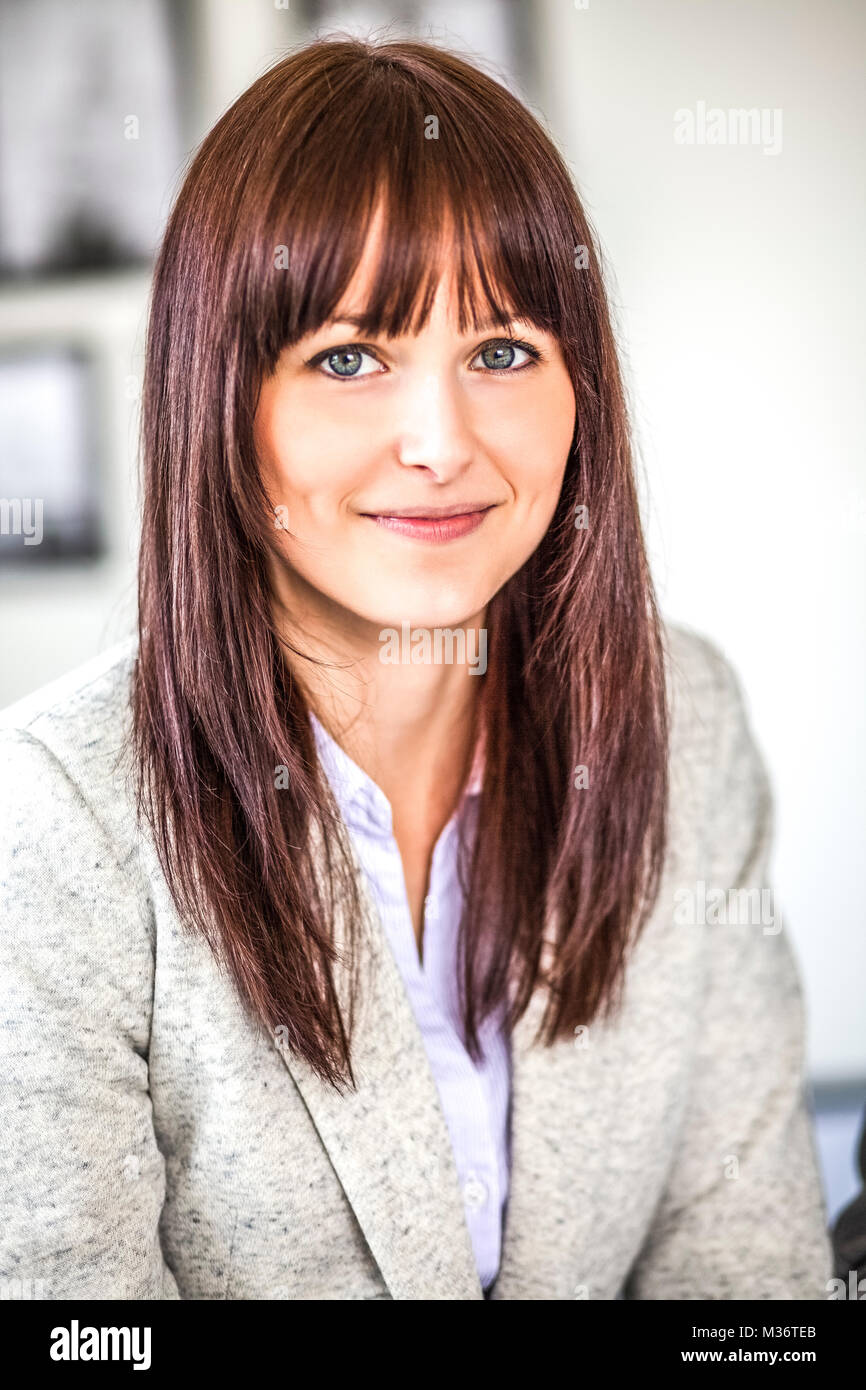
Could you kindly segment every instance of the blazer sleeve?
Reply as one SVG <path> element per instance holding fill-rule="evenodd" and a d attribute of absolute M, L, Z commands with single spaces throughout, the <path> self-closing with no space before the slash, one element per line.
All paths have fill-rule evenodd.
<path fill-rule="evenodd" d="M 165 1189 L 164 1163 L 155 1138 L 148 1078 L 148 1052 L 153 979 L 153 952 L 149 906 L 133 871 L 116 862 L 113 847 L 87 803 L 85 795 L 45 744 L 24 730 L 0 731 L 0 1048 L 0 1188 L 4 1213 L 0 1231 L 0 1280 L 28 1297 L 51 1299 L 179 1299 L 178 1286 L 162 1255 L 158 1227 Z"/>
<path fill-rule="evenodd" d="M 686 1114 L 676 1155 L 645 1243 L 621 1296 L 634 1299 L 766 1300 L 825 1299 L 833 1269 L 825 1206 L 805 1094 L 804 1053 L 805 1018 L 801 983 L 787 934 L 770 892 L 747 926 L 737 910 L 738 924 L 716 922 L 674 929 L 705 932 L 706 994 L 702 1002 L 700 1038 Z M 768 868 L 772 834 L 773 805 L 766 767 L 749 728 L 740 684 L 727 660 L 707 643 L 717 695 L 716 756 L 711 773 L 704 860 L 708 866 L 707 889 L 769 889 Z"/>

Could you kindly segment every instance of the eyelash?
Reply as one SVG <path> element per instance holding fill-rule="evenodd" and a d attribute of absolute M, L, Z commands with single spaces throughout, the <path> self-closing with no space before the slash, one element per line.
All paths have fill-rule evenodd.
<path fill-rule="evenodd" d="M 528 342 L 515 338 L 503 337 L 490 340 L 481 345 L 473 359 L 492 347 L 507 346 L 522 349 L 530 356 L 531 361 L 517 367 L 500 369 L 492 368 L 479 368 L 473 369 L 486 375 L 497 376 L 514 375 L 541 361 L 543 356 L 540 350 Z M 371 345 L 360 343 L 345 343 L 326 349 L 312 357 L 305 365 L 314 370 L 334 354 L 349 351 L 367 354 L 382 362 Z M 359 378 L 357 374 L 343 377 L 333 372 L 320 373 L 331 379 L 345 381 L 367 378 L 380 373 L 367 373 Z"/>

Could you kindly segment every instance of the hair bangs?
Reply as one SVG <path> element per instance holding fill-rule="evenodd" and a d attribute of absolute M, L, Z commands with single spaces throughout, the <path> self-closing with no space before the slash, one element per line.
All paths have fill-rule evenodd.
<path fill-rule="evenodd" d="M 444 94 L 414 83 L 406 93 L 404 77 L 390 68 L 384 79 L 357 81 L 340 90 L 341 136 L 335 143 L 324 111 L 310 112 L 304 126 L 309 132 L 303 165 L 288 157 L 273 198 L 269 229 L 263 234 L 262 263 L 273 267 L 259 305 L 264 319 L 258 337 L 265 345 L 265 370 L 272 369 L 280 352 L 332 320 L 350 315 L 364 335 L 394 337 L 421 332 L 428 320 L 440 281 L 452 288 L 460 334 L 522 319 L 546 331 L 561 332 L 569 316 L 560 288 L 570 268 L 568 213 L 550 208 L 550 170 L 538 171 L 538 187 L 526 179 L 526 154 L 496 122 L 478 129 L 477 111 L 462 113 L 455 93 L 446 93 L 453 110 L 436 139 L 426 139 L 431 110 L 443 109 Z M 400 84 L 400 100 L 395 100 L 394 84 Z"/>

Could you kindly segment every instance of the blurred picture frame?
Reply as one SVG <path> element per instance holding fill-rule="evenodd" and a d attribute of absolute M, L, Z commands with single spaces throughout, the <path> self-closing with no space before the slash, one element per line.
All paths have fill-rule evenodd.
<path fill-rule="evenodd" d="M 177 0 L 126 0 L 119 6 L 100 0 L 78 0 L 72 7 L 63 0 L 0 0 L 0 283 L 129 268 L 150 264 L 158 242 L 170 194 L 184 156 L 184 69 L 194 8 Z"/>
<path fill-rule="evenodd" d="M 5 344 L 0 351 L 0 567 L 32 570 L 59 563 L 99 560 L 106 552 L 106 533 L 96 421 L 97 394 L 96 361 L 91 353 L 77 344 Z"/>

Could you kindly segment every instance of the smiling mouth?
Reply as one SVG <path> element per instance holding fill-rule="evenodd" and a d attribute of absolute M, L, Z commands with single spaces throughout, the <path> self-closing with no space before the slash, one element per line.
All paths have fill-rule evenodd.
<path fill-rule="evenodd" d="M 470 534 L 481 526 L 486 516 L 497 504 L 457 504 L 451 506 L 392 510 L 381 513 L 362 513 L 361 515 L 390 531 L 414 539 L 437 542 L 451 541 Z"/>

